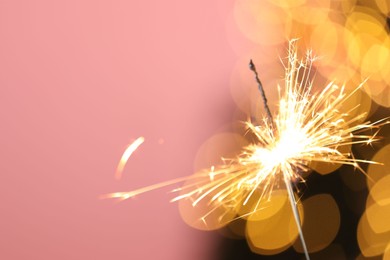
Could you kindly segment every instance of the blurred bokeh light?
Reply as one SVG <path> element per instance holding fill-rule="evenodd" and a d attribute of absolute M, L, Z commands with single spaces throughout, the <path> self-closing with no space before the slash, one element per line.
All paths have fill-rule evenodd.
<path fill-rule="evenodd" d="M 314 64 L 315 90 L 320 90 L 330 82 L 340 85 L 344 85 L 347 93 L 351 93 L 341 112 L 349 114 L 347 119 L 353 119 L 360 115 L 364 114 L 355 124 L 367 121 L 373 121 L 390 116 L 390 39 L 389 28 L 390 2 L 386 0 L 351 0 L 347 1 L 333 0 L 299 0 L 289 1 L 267 0 L 235 0 L 232 6 L 232 20 L 228 20 L 227 27 L 231 44 L 238 55 L 237 64 L 232 73 L 230 85 L 232 95 L 239 111 L 236 116 L 243 120 L 247 117 L 262 117 L 265 113 L 257 87 L 250 72 L 246 66 L 250 58 L 255 62 L 266 92 L 271 111 L 276 110 L 278 101 L 277 86 L 283 86 L 284 68 L 278 59 L 284 59 L 288 41 L 293 38 L 300 38 L 299 45 L 301 55 L 309 48 L 318 58 Z M 368 145 L 357 145 L 350 147 L 343 147 L 341 152 L 352 152 L 356 157 L 374 161 L 379 164 L 361 164 L 363 172 L 351 167 L 323 163 L 311 164 L 314 172 L 308 176 L 307 185 L 299 186 L 302 190 L 301 213 L 304 220 L 303 227 L 313 259 L 364 259 L 375 256 L 390 260 L 390 209 L 389 177 L 390 135 L 389 126 L 385 126 L 381 131 L 364 133 L 384 137 L 379 142 Z M 298 252 L 302 252 L 299 240 L 293 230 L 287 224 L 291 215 L 287 208 L 282 221 L 275 225 L 278 214 L 283 211 L 279 200 L 264 210 L 264 216 L 268 210 L 276 215 L 272 218 L 253 221 L 249 218 L 246 223 L 247 237 L 250 250 L 256 254 L 265 255 L 263 259 L 273 259 L 270 255 L 275 254 L 275 259 L 298 259 L 298 254 L 293 252 L 290 245 Z M 279 244 L 272 242 L 273 234 L 266 235 L 271 226 L 280 238 Z M 261 259 L 251 255 L 247 254 L 247 259 Z M 234 259 L 226 256 L 222 259 Z M 241 41 L 243 36 L 247 42 Z M 355 89 L 362 84 L 361 89 Z M 284 230 L 278 230 L 283 225 Z"/>

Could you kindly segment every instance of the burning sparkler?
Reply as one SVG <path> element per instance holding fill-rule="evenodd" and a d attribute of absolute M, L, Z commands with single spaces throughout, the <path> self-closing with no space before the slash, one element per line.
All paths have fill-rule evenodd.
<path fill-rule="evenodd" d="M 224 159 L 224 163 L 191 176 L 172 180 L 128 192 L 117 192 L 103 196 L 109 198 L 127 199 L 150 190 L 182 182 L 187 181 L 181 188 L 172 191 L 181 193 L 171 201 L 190 200 L 192 207 L 205 202 L 210 209 L 199 220 L 207 224 L 207 218 L 217 211 L 222 212 L 217 219 L 224 224 L 231 222 L 233 218 L 226 220 L 225 216 L 230 212 L 238 212 L 240 208 L 250 205 L 250 210 L 243 214 L 237 214 L 236 218 L 248 216 L 264 209 L 264 203 L 270 199 L 274 188 L 285 187 L 287 191 L 306 257 L 309 258 L 302 232 L 301 225 L 293 189 L 296 182 L 305 182 L 302 174 L 309 171 L 311 162 L 324 162 L 338 164 L 351 165 L 363 172 L 358 163 L 376 163 L 368 160 L 358 159 L 349 152 L 340 152 L 340 147 L 363 143 L 369 144 L 377 140 L 377 132 L 382 125 L 390 122 L 385 120 L 374 122 L 357 123 L 367 115 L 361 114 L 349 120 L 348 114 L 352 111 L 341 112 L 341 108 L 348 98 L 362 86 L 358 86 L 350 95 L 345 93 L 344 87 L 339 87 L 333 83 L 329 83 L 323 90 L 317 93 L 313 93 L 313 82 L 311 76 L 312 65 L 315 59 L 309 50 L 303 59 L 298 58 L 295 39 L 289 45 L 284 88 L 279 87 L 279 108 L 273 115 L 268 107 L 264 92 L 253 63 L 249 67 L 254 71 L 259 88 L 262 94 L 267 115 L 260 124 L 249 120 L 245 123 L 248 129 L 255 139 L 250 145 L 243 147 L 241 152 L 236 158 Z M 361 132 L 376 129 L 375 133 L 368 135 Z"/>

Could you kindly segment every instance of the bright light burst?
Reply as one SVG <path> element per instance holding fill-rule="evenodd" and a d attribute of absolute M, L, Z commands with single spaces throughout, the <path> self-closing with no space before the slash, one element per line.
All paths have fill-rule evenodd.
<path fill-rule="evenodd" d="M 351 165 L 363 172 L 358 163 L 376 163 L 371 161 L 355 158 L 352 153 L 340 152 L 340 147 L 356 144 L 369 144 L 377 140 L 377 133 L 382 125 L 390 123 L 384 119 L 373 123 L 369 122 L 359 123 L 367 115 L 361 114 L 352 118 L 348 115 L 353 111 L 343 111 L 342 108 L 348 98 L 356 92 L 361 86 L 357 87 L 351 94 L 346 94 L 344 87 L 340 87 L 331 82 L 319 92 L 313 94 L 312 66 L 315 59 L 310 51 L 306 52 L 306 57 L 302 59 L 298 58 L 296 44 L 294 40 L 289 45 L 284 86 L 278 88 L 279 94 L 279 107 L 272 118 L 264 117 L 260 124 L 249 120 L 245 123 L 249 134 L 253 135 L 254 139 L 249 146 L 243 147 L 241 152 L 236 158 L 224 159 L 224 163 L 220 165 L 191 176 L 161 183 L 129 192 L 117 192 L 104 196 L 110 198 L 127 199 L 150 190 L 185 181 L 183 186 L 172 191 L 179 193 L 172 201 L 189 199 L 194 207 L 201 203 L 206 202 L 210 210 L 200 220 L 204 221 L 217 209 L 223 208 L 226 212 L 246 205 L 252 199 L 256 199 L 246 216 L 262 209 L 261 201 L 270 199 L 274 187 L 288 188 L 291 203 L 295 202 L 295 198 L 291 198 L 293 184 L 304 181 L 302 174 L 309 171 L 312 162 L 323 162 L 338 164 Z M 218 220 L 224 221 L 223 213 Z"/>

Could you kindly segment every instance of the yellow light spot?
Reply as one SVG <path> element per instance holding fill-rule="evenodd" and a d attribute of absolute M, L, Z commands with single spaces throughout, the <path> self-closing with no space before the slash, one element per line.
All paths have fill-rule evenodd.
<path fill-rule="evenodd" d="M 144 137 L 139 137 L 127 147 L 121 158 L 116 170 L 115 177 L 116 179 L 120 179 L 122 175 L 123 170 L 129 158 L 133 153 L 144 141 Z"/>
<path fill-rule="evenodd" d="M 388 245 L 386 248 L 384 253 L 383 258 L 382 260 L 390 260 L 390 241 Z"/>
<path fill-rule="evenodd" d="M 346 81 L 345 93 L 350 96 L 344 103 L 341 109 L 341 113 L 346 113 L 345 120 L 347 122 L 351 122 L 350 125 L 353 126 L 364 123 L 369 115 L 370 110 L 372 106 L 372 101 L 368 94 L 361 88 L 357 90 L 355 86 L 361 84 L 362 80 L 360 75 L 355 74 L 350 80 Z M 342 78 L 338 77 L 337 81 L 343 82 Z M 363 87 L 365 87 L 367 83 L 363 83 Z"/>
<path fill-rule="evenodd" d="M 274 45 L 282 43 L 286 41 L 284 34 L 284 32 L 291 22 L 288 18 L 287 12 L 283 9 L 278 7 L 267 1 L 247 0 L 236 0 L 234 8 L 234 16 L 238 27 L 245 36 L 252 41 L 259 44 L 270 45 Z"/>
<path fill-rule="evenodd" d="M 304 25 L 315 25 L 319 24 L 324 23 L 327 21 L 330 9 L 325 7 L 316 7 L 318 6 L 311 7 L 307 5 L 303 5 L 305 6 L 300 6 L 296 8 L 290 9 L 290 15 L 291 13 L 293 19 L 298 22 Z M 324 3 L 330 1 L 323 1 Z M 287 2 L 289 1 L 284 1 Z"/>
<path fill-rule="evenodd" d="M 347 14 L 351 13 L 356 6 L 357 0 L 351 0 L 347 1 L 341 0 L 340 2 L 339 0 L 340 7 L 339 7 L 335 10 L 339 10 L 345 14 Z"/>
<path fill-rule="evenodd" d="M 250 199 L 247 204 L 239 206 L 236 213 L 244 218 L 250 217 L 252 221 L 258 221 L 268 219 L 275 215 L 279 213 L 288 202 L 288 196 L 286 190 L 274 190 L 270 196 L 266 198 L 261 198 L 262 194 L 260 189 L 254 193 Z"/>
<path fill-rule="evenodd" d="M 390 198 L 387 198 L 386 200 L 375 203 L 366 209 L 366 214 L 367 220 L 374 233 L 380 233 L 389 232 L 390 230 Z"/>
<path fill-rule="evenodd" d="M 298 238 L 298 232 L 290 204 L 286 202 L 279 211 L 271 218 L 261 219 L 256 215 L 251 215 L 248 219 L 246 232 L 249 245 L 252 251 L 256 253 L 269 255 L 279 253 L 285 250 L 292 245 L 292 243 Z M 299 203 L 297 207 L 302 220 L 303 212 L 301 204 Z"/>
<path fill-rule="evenodd" d="M 304 3 L 305 5 L 306 0 L 293 0 L 289 1 L 279 0 L 267 0 L 271 3 L 277 6 L 288 9 L 303 5 Z"/>
<path fill-rule="evenodd" d="M 382 80 L 383 71 L 389 72 L 390 58 L 390 49 L 386 45 L 382 44 L 373 44 L 367 51 L 364 56 L 362 61 L 361 68 L 362 77 L 368 77 L 375 80 Z"/>
<path fill-rule="evenodd" d="M 372 161 L 376 162 L 381 164 L 370 164 L 367 170 L 367 185 L 370 190 L 374 185 L 377 182 L 384 177 L 388 175 L 390 175 L 390 163 L 388 163 L 388 160 L 390 152 L 390 144 L 388 144 L 377 152 L 372 159 Z"/>
<path fill-rule="evenodd" d="M 333 69 L 324 70 L 320 70 L 324 73 L 323 76 L 325 76 L 327 80 L 328 81 L 332 80 L 341 84 L 346 84 L 347 89 L 349 86 L 355 88 L 355 86 L 360 84 L 362 81 L 360 76 L 357 72 L 356 69 L 351 66 L 351 64 L 346 63 L 345 65 L 343 64 L 337 64 L 339 65 L 330 67 Z M 342 46 L 338 48 L 344 48 L 344 46 Z M 347 56 L 346 51 L 344 57 Z"/>
<path fill-rule="evenodd" d="M 213 194 L 208 195 L 203 199 L 197 202 L 196 206 L 193 205 L 195 200 L 199 197 L 198 193 L 189 194 L 184 190 L 180 195 L 186 196 L 179 200 L 178 206 L 180 214 L 184 222 L 190 226 L 197 229 L 202 230 L 216 230 L 225 226 L 230 223 L 236 216 L 236 212 L 234 208 L 230 208 L 225 204 L 218 201 L 211 202 Z M 192 189 L 197 189 L 201 185 L 198 185 L 198 181 L 188 181 L 184 183 L 183 187 L 193 185 Z"/>
<path fill-rule="evenodd" d="M 325 175 L 333 172 L 342 166 L 342 164 L 338 163 L 333 163 L 324 161 L 320 162 L 316 161 L 312 161 L 309 167 L 315 171 L 322 175 Z M 351 151 L 351 145 L 349 144 L 350 145 L 346 145 L 338 147 L 337 150 L 341 153 L 347 154 L 348 153 Z"/>
<path fill-rule="evenodd" d="M 358 225 L 357 234 L 357 238 L 360 250 L 365 257 L 370 257 L 377 256 L 383 254 L 387 245 L 390 240 L 390 232 L 380 233 L 376 233 L 371 227 L 369 222 L 368 222 L 366 213 L 364 213 L 361 218 Z"/>
<path fill-rule="evenodd" d="M 356 34 L 350 33 L 345 35 L 344 40 L 344 44 L 346 51 L 347 49 L 348 59 L 349 61 L 355 68 L 360 69 L 361 59 L 362 61 L 362 56 L 364 55 L 365 51 L 363 48 L 362 38 L 369 38 L 372 36 L 363 37 L 367 35 L 366 34 L 362 35 L 363 34 Z"/>
<path fill-rule="evenodd" d="M 338 43 L 340 40 L 340 34 L 341 26 L 335 23 L 330 21 L 325 22 L 320 24 L 316 26 L 311 36 L 310 46 L 315 50 L 316 55 L 320 57 L 319 61 L 318 61 L 321 65 L 321 67 L 329 64 L 333 61 L 337 51 Z"/>
<path fill-rule="evenodd" d="M 389 190 L 390 184 L 390 172 L 385 172 L 383 177 L 380 179 L 371 187 L 369 195 L 371 195 L 368 197 L 373 199 L 372 203 L 369 203 L 372 201 L 367 200 L 367 208 L 371 206 L 371 204 L 385 205 L 390 203 L 390 188 Z"/>
<path fill-rule="evenodd" d="M 348 17 L 346 23 L 346 28 L 354 32 L 366 34 L 369 34 L 375 37 L 384 37 L 384 30 L 386 22 L 386 19 L 379 13 L 370 8 L 365 7 L 361 6 L 358 6 L 354 8 L 354 10 Z"/>
<path fill-rule="evenodd" d="M 385 82 L 383 81 L 378 81 L 374 83 L 374 81 L 372 84 L 375 89 L 380 89 L 382 90 L 378 93 L 376 94 L 372 94 L 369 92 L 373 89 L 371 87 L 369 91 L 366 91 L 370 96 L 373 100 L 373 101 L 379 105 L 386 107 L 390 107 L 390 84 L 389 86 L 390 81 L 390 77 L 389 75 Z M 375 85 L 376 83 L 376 87 Z"/>
<path fill-rule="evenodd" d="M 379 9 L 384 15 L 389 16 L 390 12 L 390 4 L 388 0 L 375 0 L 376 4 L 377 5 Z"/>
<path fill-rule="evenodd" d="M 220 165 L 222 162 L 221 158 L 233 158 L 239 154 L 242 147 L 248 144 L 248 141 L 240 135 L 235 133 L 227 132 L 223 132 L 214 135 L 207 139 L 199 148 L 194 160 L 194 166 L 195 172 L 205 169 L 211 169 L 211 173 L 208 178 L 215 178 L 215 165 Z"/>
<path fill-rule="evenodd" d="M 320 194 L 311 197 L 303 201 L 304 215 L 305 221 L 303 224 L 303 232 L 309 252 L 317 252 L 327 247 L 333 241 L 337 234 L 340 226 L 340 215 L 338 207 L 334 199 L 329 194 Z M 299 252 L 304 252 L 301 243 L 298 239 L 294 244 L 294 249 Z"/>

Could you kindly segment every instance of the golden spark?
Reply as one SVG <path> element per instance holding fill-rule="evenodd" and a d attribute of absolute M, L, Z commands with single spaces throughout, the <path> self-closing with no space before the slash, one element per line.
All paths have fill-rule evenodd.
<path fill-rule="evenodd" d="M 206 202 L 210 209 L 200 220 L 203 221 L 217 209 L 223 208 L 225 212 L 247 205 L 251 198 L 256 201 L 246 216 L 262 210 L 261 201 L 270 199 L 273 188 L 284 185 L 287 190 L 307 260 L 309 257 L 303 237 L 293 187 L 298 182 L 304 182 L 303 173 L 310 171 L 311 162 L 325 162 L 335 164 L 351 165 L 364 173 L 358 163 L 376 163 L 372 161 L 356 158 L 349 152 L 340 152 L 340 147 L 356 144 L 369 144 L 378 140 L 377 133 L 382 125 L 390 123 L 387 119 L 374 122 L 359 123 L 367 114 L 361 114 L 352 118 L 348 117 L 353 110 L 342 112 L 342 108 L 345 103 L 363 84 L 359 85 L 352 93 L 346 94 L 344 86 L 340 87 L 331 82 L 321 91 L 313 94 L 312 66 L 315 59 L 310 50 L 306 54 L 306 58 L 298 59 L 296 41 L 292 40 L 289 46 L 284 84 L 283 88 L 279 87 L 279 104 L 278 109 L 273 117 L 268 108 L 266 98 L 252 61 L 251 68 L 256 74 L 256 79 L 263 97 L 268 116 L 263 118 L 261 124 L 248 120 L 245 124 L 248 130 L 255 138 L 248 146 L 242 148 L 241 152 L 236 158 L 225 159 L 223 164 L 187 177 L 177 179 L 153 185 L 129 192 L 119 192 L 108 194 L 104 198 L 127 199 L 151 190 L 176 183 L 187 181 L 183 187 L 172 191 L 181 193 L 171 201 L 189 199 L 194 207 L 201 202 Z M 363 134 L 362 132 L 375 129 L 374 134 Z M 223 214 L 218 220 L 223 221 Z"/>
<path fill-rule="evenodd" d="M 128 145 L 128 146 L 122 156 L 116 170 L 115 177 L 116 179 L 120 179 L 122 177 L 122 173 L 125 166 L 128 160 L 133 153 L 144 141 L 144 137 L 140 137 L 135 140 L 135 141 Z"/>

